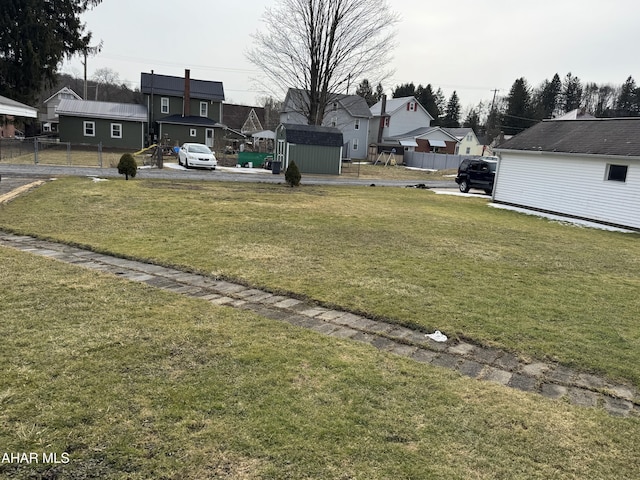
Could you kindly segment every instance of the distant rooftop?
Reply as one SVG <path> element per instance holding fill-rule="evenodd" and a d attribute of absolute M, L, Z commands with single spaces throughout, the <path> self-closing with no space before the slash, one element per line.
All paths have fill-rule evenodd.
<path fill-rule="evenodd" d="M 185 82 L 185 78 L 172 76 L 147 73 L 141 73 L 141 93 L 146 94 L 165 95 L 169 96 L 184 97 Z M 222 101 L 224 100 L 224 91 L 222 82 L 216 81 L 197 80 L 190 77 L 190 94 L 191 98 L 196 99 Z"/>

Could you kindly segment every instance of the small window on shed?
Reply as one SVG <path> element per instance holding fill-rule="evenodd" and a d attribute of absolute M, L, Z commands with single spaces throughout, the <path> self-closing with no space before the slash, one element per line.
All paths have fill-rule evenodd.
<path fill-rule="evenodd" d="M 95 122 L 91 121 L 84 121 L 83 124 L 84 136 L 88 136 L 93 137 L 95 136 Z"/>
<path fill-rule="evenodd" d="M 190 136 L 192 137 L 196 137 L 197 135 L 197 130 L 193 128 L 191 129 L 190 130 Z"/>
<path fill-rule="evenodd" d="M 626 179 L 628 167 L 627 165 L 623 165 L 607 164 L 607 180 L 612 181 L 622 182 L 626 182 Z"/>

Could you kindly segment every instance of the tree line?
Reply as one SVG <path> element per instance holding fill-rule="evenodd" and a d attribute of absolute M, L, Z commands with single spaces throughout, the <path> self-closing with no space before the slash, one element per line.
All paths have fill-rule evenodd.
<path fill-rule="evenodd" d="M 491 101 L 483 101 L 468 109 L 463 119 L 459 98 L 455 90 L 447 100 L 440 87 L 436 89 L 430 84 L 415 86 L 414 82 L 397 85 L 392 90 L 393 99 L 413 95 L 434 119 L 432 125 L 448 128 L 466 127 L 474 130 L 477 135 L 487 136 L 490 140 L 501 133 L 508 135 L 514 135 L 545 119 L 555 118 L 577 109 L 585 113 L 599 118 L 640 116 L 640 89 L 631 75 L 620 87 L 609 84 L 600 85 L 592 82 L 584 83 L 575 75 L 568 73 L 562 80 L 557 73 L 550 80 L 546 80 L 536 87 L 532 87 L 523 76 L 515 80 L 507 95 L 503 96 L 494 95 Z M 384 89 L 379 83 L 374 91 L 365 78 L 358 86 L 356 94 L 362 96 L 370 107 L 381 99 Z"/>

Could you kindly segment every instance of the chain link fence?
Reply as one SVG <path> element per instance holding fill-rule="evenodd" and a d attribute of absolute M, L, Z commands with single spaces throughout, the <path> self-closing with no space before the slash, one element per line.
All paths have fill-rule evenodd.
<path fill-rule="evenodd" d="M 117 166 L 120 158 L 125 151 L 103 148 L 101 144 L 96 145 L 86 144 L 74 144 L 67 142 L 61 142 L 56 139 L 39 137 L 22 139 L 0 138 L 0 162 L 7 164 L 31 164 L 73 166 L 83 166 L 113 168 Z"/>

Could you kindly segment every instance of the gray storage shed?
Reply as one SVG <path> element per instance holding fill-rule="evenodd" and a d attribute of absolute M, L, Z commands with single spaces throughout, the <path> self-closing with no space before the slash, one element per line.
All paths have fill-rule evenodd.
<path fill-rule="evenodd" d="M 284 123 L 278 126 L 275 133 L 276 139 L 276 151 L 275 161 L 281 162 L 282 170 L 286 170 L 291 161 L 295 161 L 301 173 L 314 174 L 326 174 L 339 175 L 341 171 L 343 136 L 341 131 L 336 128 L 311 125 L 288 124 Z"/>

